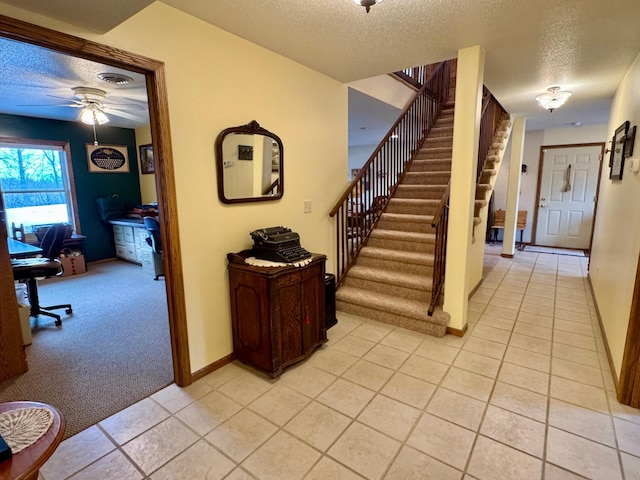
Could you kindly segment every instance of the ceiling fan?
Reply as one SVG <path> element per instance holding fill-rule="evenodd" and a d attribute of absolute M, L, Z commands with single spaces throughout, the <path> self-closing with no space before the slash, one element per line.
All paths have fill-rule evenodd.
<path fill-rule="evenodd" d="M 102 125 L 109 122 L 108 114 L 136 121 L 143 121 L 144 117 L 137 116 L 122 110 L 129 109 L 134 109 L 142 112 L 145 110 L 143 106 L 138 104 L 111 104 L 105 103 L 107 95 L 106 91 L 99 88 L 78 86 L 72 88 L 75 98 L 68 99 L 63 97 L 48 95 L 50 97 L 66 100 L 70 103 L 64 103 L 51 105 L 29 105 L 27 106 L 50 107 L 62 107 L 79 108 L 81 109 L 78 119 L 82 122 L 88 125 Z"/>

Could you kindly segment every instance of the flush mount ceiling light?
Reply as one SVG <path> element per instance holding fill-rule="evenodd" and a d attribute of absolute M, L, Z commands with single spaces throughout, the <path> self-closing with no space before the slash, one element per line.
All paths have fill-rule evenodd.
<path fill-rule="evenodd" d="M 370 9 L 370 7 L 378 3 L 381 3 L 382 0 L 354 0 L 354 2 L 358 5 L 365 7 L 367 13 L 369 13 Z"/>
<path fill-rule="evenodd" d="M 542 94 L 536 97 L 536 99 L 541 106 L 546 109 L 551 113 L 554 109 L 558 108 L 563 105 L 566 101 L 573 93 L 566 91 L 561 91 L 561 87 L 555 86 L 548 88 L 547 93 Z"/>

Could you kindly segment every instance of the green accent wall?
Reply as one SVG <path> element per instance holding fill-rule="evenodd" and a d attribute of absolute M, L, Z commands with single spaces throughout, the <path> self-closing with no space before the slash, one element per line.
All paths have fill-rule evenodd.
<path fill-rule="evenodd" d="M 80 123 L 0 114 L 0 137 L 39 140 L 65 141 L 70 144 L 72 166 L 80 227 L 78 233 L 88 236 L 85 245 L 85 261 L 95 261 L 115 257 L 115 251 L 111 225 L 101 222 L 99 218 L 95 198 L 116 194 L 124 201 L 126 209 L 141 204 L 141 195 L 139 181 L 135 131 L 130 129 L 102 126 L 96 128 L 99 145 L 127 145 L 130 173 L 89 173 L 87 159 L 86 144 L 93 144 L 93 127 Z"/>

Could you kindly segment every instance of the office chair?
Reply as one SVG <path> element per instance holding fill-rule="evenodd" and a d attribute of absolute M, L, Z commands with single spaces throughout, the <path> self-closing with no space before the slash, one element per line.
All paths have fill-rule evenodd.
<path fill-rule="evenodd" d="M 40 306 L 37 287 L 37 278 L 61 275 L 63 271 L 62 265 L 58 259 L 64 238 L 65 232 L 65 224 L 54 224 L 45 235 L 41 243 L 40 247 L 43 251 L 43 257 L 12 260 L 12 267 L 14 280 L 22 281 L 26 281 L 28 286 L 28 295 L 31 306 L 30 315 L 35 317 L 41 315 L 49 316 L 55 319 L 55 325 L 59 326 L 62 324 L 60 316 L 47 310 L 65 309 L 65 313 L 72 314 L 72 306 L 69 304 L 64 304 L 49 306 Z"/>
<path fill-rule="evenodd" d="M 159 276 L 165 276 L 164 271 L 164 266 L 162 256 L 162 246 L 159 222 L 152 217 L 144 217 L 143 221 L 148 233 L 147 243 L 152 247 L 154 264 L 154 270 L 155 276 L 154 280 L 158 280 Z"/>

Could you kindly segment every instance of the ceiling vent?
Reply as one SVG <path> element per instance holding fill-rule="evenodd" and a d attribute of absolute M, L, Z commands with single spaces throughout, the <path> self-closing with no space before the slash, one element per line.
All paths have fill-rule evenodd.
<path fill-rule="evenodd" d="M 98 78 L 108 83 L 115 85 L 123 85 L 131 83 L 135 80 L 132 78 L 122 74 L 116 73 L 98 73 Z"/>

